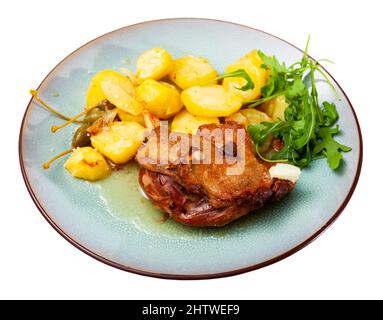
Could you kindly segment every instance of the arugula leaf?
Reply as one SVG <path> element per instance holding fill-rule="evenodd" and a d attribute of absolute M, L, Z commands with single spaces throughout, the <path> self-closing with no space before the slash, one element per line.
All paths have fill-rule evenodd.
<path fill-rule="evenodd" d="M 284 142 L 283 148 L 279 151 L 275 152 L 271 155 L 271 159 L 273 160 L 284 159 L 288 159 L 292 157 L 294 152 L 294 151 L 291 147 L 290 141 L 292 138 L 291 132 L 288 132 L 287 130 L 282 133 L 282 138 L 285 143 Z"/>
<path fill-rule="evenodd" d="M 280 73 L 287 73 L 287 69 L 285 64 L 283 61 L 282 65 L 275 56 L 269 56 L 264 53 L 260 50 L 258 50 L 258 54 L 262 60 L 263 62 L 264 63 L 260 66 L 263 68 L 271 70 L 277 74 Z"/>
<path fill-rule="evenodd" d="M 296 136 L 296 137 L 292 142 L 295 149 L 300 149 L 307 145 L 315 133 L 316 123 L 317 120 L 316 117 L 314 106 L 313 104 L 309 102 L 309 99 L 307 95 L 303 101 L 303 108 L 304 108 L 307 115 L 304 120 L 300 121 L 304 123 L 304 127 L 302 129 L 300 134 Z"/>
<path fill-rule="evenodd" d="M 327 157 L 327 161 L 331 169 L 337 169 L 343 157 L 340 151 L 347 152 L 351 151 L 350 147 L 343 145 L 337 142 L 332 136 L 339 133 L 339 124 L 335 128 L 325 127 L 321 127 L 318 131 L 318 135 L 321 139 L 320 143 L 316 145 L 313 151 L 314 154 L 318 154 L 322 153 Z"/>
<path fill-rule="evenodd" d="M 301 79 L 294 81 L 286 90 L 284 94 L 286 98 L 290 101 L 292 101 L 298 97 L 302 97 L 308 93 L 307 87 L 305 85 Z"/>
<path fill-rule="evenodd" d="M 265 86 L 261 89 L 263 97 L 269 97 L 275 94 L 276 92 L 284 90 L 286 88 L 287 80 L 287 69 L 285 63 L 280 64 L 275 56 L 270 57 L 263 53 L 262 51 L 258 50 L 258 54 L 263 61 L 262 68 L 269 70 L 270 76 L 268 81 Z"/>
<path fill-rule="evenodd" d="M 338 111 L 337 113 L 336 107 L 334 103 L 330 103 L 326 101 L 323 104 L 323 110 L 322 112 L 324 117 L 323 118 L 323 125 L 326 126 L 331 126 L 335 124 L 338 119 Z"/>
<path fill-rule="evenodd" d="M 249 125 L 247 129 L 252 139 L 255 144 L 255 149 L 260 158 L 268 162 L 289 162 L 288 156 L 284 159 L 280 157 L 274 161 L 274 158 L 264 158 L 262 154 L 260 154 L 259 149 L 270 134 L 273 135 L 277 134 L 279 132 L 286 132 L 292 125 L 283 121 L 279 121 L 275 123 L 267 122 L 263 122 L 259 124 Z"/>
<path fill-rule="evenodd" d="M 259 50 L 259 55 L 263 61 L 262 67 L 269 70 L 270 76 L 266 84 L 262 89 L 262 98 L 248 102 L 247 107 L 255 107 L 263 103 L 284 95 L 289 105 L 285 111 L 285 121 L 280 121 L 273 123 L 265 123 L 249 126 L 248 130 L 255 146 L 256 153 L 264 160 L 268 162 L 288 162 L 301 167 L 309 165 L 312 160 L 326 158 L 330 168 L 337 169 L 343 157 L 341 152 L 347 152 L 352 149 L 339 143 L 332 137 L 339 132 L 339 126 L 334 127 L 339 117 L 335 104 L 325 101 L 320 106 L 316 84 L 315 73 L 319 72 L 334 91 L 335 89 L 324 72 L 320 68 L 319 64 L 311 59 L 308 54 L 309 38 L 302 58 L 287 68 L 285 64 L 278 61 L 275 56 L 270 57 Z M 277 152 L 263 154 L 259 151 L 263 143 L 269 135 L 282 140 L 284 145 L 283 149 Z"/>
<path fill-rule="evenodd" d="M 215 78 L 214 80 L 219 80 L 224 78 L 233 77 L 241 77 L 245 79 L 247 81 L 245 85 L 241 87 L 237 88 L 238 90 L 245 91 L 254 89 L 254 84 L 251 78 L 247 72 L 243 69 L 238 69 L 238 70 L 231 72 L 225 73 Z"/>
<path fill-rule="evenodd" d="M 255 107 L 260 105 L 265 102 L 269 101 L 280 96 L 284 95 L 288 100 L 293 101 L 297 97 L 302 97 L 307 92 L 307 88 L 301 79 L 294 81 L 286 82 L 287 74 L 285 73 L 273 74 L 273 71 L 272 74 L 266 85 L 261 89 L 263 98 L 253 101 L 249 101 L 247 107 Z"/>
<path fill-rule="evenodd" d="M 265 138 L 263 132 L 264 132 L 269 128 L 271 123 L 264 123 L 265 122 L 262 123 L 251 125 L 248 126 L 248 132 L 253 141 L 258 143 L 261 144 L 263 143 Z"/>

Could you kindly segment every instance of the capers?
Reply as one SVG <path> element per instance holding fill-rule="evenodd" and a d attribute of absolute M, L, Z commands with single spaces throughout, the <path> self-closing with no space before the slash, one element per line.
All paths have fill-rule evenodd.
<path fill-rule="evenodd" d="M 84 124 L 78 128 L 73 136 L 72 141 L 72 146 L 73 148 L 90 146 L 91 145 L 90 136 L 91 136 L 89 132 L 86 130 L 90 127 L 91 123 L 86 123 Z"/>
<path fill-rule="evenodd" d="M 91 146 L 91 143 L 90 139 L 91 135 L 87 130 L 90 126 L 98 120 L 104 117 L 108 111 L 115 108 L 115 107 L 106 100 L 103 100 L 98 106 L 90 109 L 84 118 L 84 124 L 78 128 L 73 136 L 72 141 L 72 148 Z"/>
<path fill-rule="evenodd" d="M 107 100 L 104 100 L 98 104 L 97 107 L 103 111 L 111 110 L 115 108 L 116 107 Z"/>
<path fill-rule="evenodd" d="M 94 108 L 88 112 L 84 119 L 84 122 L 88 123 L 92 123 L 99 119 L 100 118 L 105 114 L 105 112 L 96 107 L 97 108 Z"/>

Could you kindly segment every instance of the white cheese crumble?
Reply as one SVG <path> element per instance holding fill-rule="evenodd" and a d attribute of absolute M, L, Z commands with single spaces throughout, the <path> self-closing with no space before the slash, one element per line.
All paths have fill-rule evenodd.
<path fill-rule="evenodd" d="M 301 173 L 301 170 L 297 167 L 293 165 L 289 164 L 282 163 L 278 163 L 278 164 L 270 168 L 269 171 L 271 177 L 274 178 L 282 179 L 291 181 L 294 183 L 297 181 Z"/>

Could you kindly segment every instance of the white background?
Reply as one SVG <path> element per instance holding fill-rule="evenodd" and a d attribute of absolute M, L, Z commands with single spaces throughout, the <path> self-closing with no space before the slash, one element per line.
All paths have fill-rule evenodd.
<path fill-rule="evenodd" d="M 0 141 L 1 153 L 0 200 L 0 298 L 110 298 L 133 299 L 232 299 L 308 298 L 383 298 L 383 212 L 381 203 L 382 193 L 382 108 L 383 74 L 382 35 L 383 26 L 379 1 L 257 1 L 253 0 L 229 1 L 190 0 L 173 2 L 164 0 L 124 1 L 14 1 L 4 1 L 0 12 L 1 68 L 0 82 L 1 104 Z M 181 281 L 154 279 L 123 272 L 100 263 L 76 249 L 56 233 L 43 218 L 34 205 L 23 183 L 19 168 L 17 147 L 19 126 L 29 99 L 28 89 L 36 87 L 57 62 L 81 45 L 102 34 L 126 25 L 151 19 L 186 16 L 216 18 L 245 24 L 274 34 L 300 47 L 304 46 L 308 33 L 312 33 L 311 54 L 315 57 L 328 57 L 335 61 L 328 69 L 339 82 L 353 103 L 361 123 L 364 141 L 365 156 L 361 179 L 352 199 L 342 215 L 321 237 L 304 249 L 281 262 L 257 271 L 224 279 L 201 281 Z"/>

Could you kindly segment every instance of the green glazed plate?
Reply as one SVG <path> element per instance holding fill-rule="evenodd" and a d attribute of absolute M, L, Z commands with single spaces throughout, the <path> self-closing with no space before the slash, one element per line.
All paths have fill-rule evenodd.
<path fill-rule="evenodd" d="M 360 172 L 362 160 L 362 139 L 356 115 L 347 97 L 331 75 L 331 80 L 341 95 L 341 101 L 337 101 L 343 135 L 339 137 L 340 141 L 352 147 L 353 151 L 345 154 L 345 160 L 340 170 L 336 172 L 329 169 L 325 161 L 317 161 L 304 171 L 293 192 L 284 200 L 266 207 L 222 228 L 192 228 L 163 218 L 163 214 L 155 209 L 140 193 L 137 174 L 139 168 L 132 162 L 125 169 L 100 182 L 91 183 L 73 178 L 63 167 L 64 159 L 60 159 L 48 170 L 43 170 L 41 165 L 55 154 L 68 148 L 76 126 L 69 126 L 54 134 L 50 134 L 50 126 L 61 122 L 44 109 L 34 100 L 29 103 L 21 126 L 20 139 L 20 163 L 27 187 L 35 203 L 48 222 L 67 240 L 81 250 L 95 258 L 114 267 L 149 276 L 184 279 L 196 279 L 228 276 L 260 268 L 282 259 L 301 249 L 330 225 L 346 206 L 356 185 Z M 264 32 L 240 25 L 221 21 L 185 18 L 150 21 L 126 27 L 104 35 L 83 46 L 68 56 L 51 71 L 38 88 L 39 95 L 50 104 L 56 106 L 66 114 L 76 114 L 83 108 L 86 92 L 91 78 L 98 70 L 125 67 L 134 70 L 138 55 L 151 47 L 158 46 L 165 48 L 175 57 L 191 54 L 207 58 L 218 71 L 223 72 L 226 66 L 254 48 L 276 56 L 288 64 L 299 59 L 302 54 L 300 50 L 287 42 Z M 334 95 L 325 84 L 319 83 L 320 100 L 336 101 Z"/>

